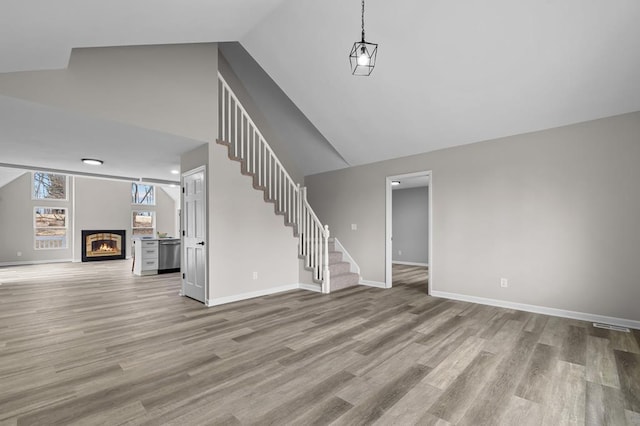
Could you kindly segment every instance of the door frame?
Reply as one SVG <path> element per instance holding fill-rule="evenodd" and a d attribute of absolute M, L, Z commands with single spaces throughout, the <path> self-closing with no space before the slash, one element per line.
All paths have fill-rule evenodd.
<path fill-rule="evenodd" d="M 203 174 L 203 178 L 204 214 L 204 220 L 205 236 L 208 242 L 208 228 L 207 224 L 208 212 L 207 172 L 207 165 L 203 165 L 187 171 L 181 174 L 180 205 L 180 226 L 181 252 L 181 289 L 179 295 L 181 296 L 185 296 L 185 279 L 183 273 L 182 266 L 185 265 L 185 257 L 186 247 L 184 243 L 184 232 L 185 228 L 184 223 L 185 217 L 182 213 L 184 211 L 184 206 L 185 188 L 184 183 L 185 177 L 202 172 Z M 209 293 L 209 277 L 208 273 L 209 265 L 209 259 L 208 252 L 209 246 L 207 243 L 203 248 L 205 257 L 204 272 L 205 282 L 204 286 L 205 294 L 203 303 L 208 307 Z"/>
<path fill-rule="evenodd" d="M 428 286 L 427 293 L 432 295 L 433 281 L 433 268 L 434 264 L 433 259 L 433 225 L 433 174 L 431 170 L 394 175 L 386 177 L 385 198 L 386 219 L 385 234 L 385 288 L 392 288 L 392 191 L 391 181 L 398 180 L 421 176 L 429 176 L 428 195 Z"/>

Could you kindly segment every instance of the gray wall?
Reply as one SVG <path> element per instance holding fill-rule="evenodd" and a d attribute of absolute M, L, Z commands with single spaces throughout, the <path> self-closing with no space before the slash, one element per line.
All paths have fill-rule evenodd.
<path fill-rule="evenodd" d="M 640 270 L 637 265 L 640 254 L 640 198 L 637 193 L 640 176 L 640 113 L 633 113 L 578 124 L 386 161 L 307 177 L 310 201 L 322 221 L 329 224 L 332 235 L 337 236 L 360 265 L 364 279 L 378 281 L 385 280 L 385 176 L 432 170 L 433 249 L 431 271 L 433 290 L 636 320 L 640 320 L 637 302 L 640 298 Z M 500 288 L 500 277 L 509 278 L 509 288 Z M 358 231 L 350 231 L 350 223 L 358 223 Z"/>
<path fill-rule="evenodd" d="M 61 70 L 9 73 L 0 75 L 0 93 L 5 95 L 95 116 L 101 118 L 129 124 L 204 141 L 215 140 L 217 127 L 217 43 L 203 43 L 199 44 L 81 48 L 72 51 L 68 68 Z"/>
<path fill-rule="evenodd" d="M 0 233 L 2 240 L 0 247 L 0 264 L 16 264 L 26 262 L 42 262 L 72 260 L 72 252 L 73 230 L 72 226 L 73 214 L 72 208 L 73 192 L 73 186 L 70 178 L 68 186 L 68 201 L 35 200 L 31 199 L 32 186 L 31 173 L 27 172 L 21 176 L 0 188 Z M 67 233 L 68 249 L 57 249 L 35 250 L 34 245 L 34 224 L 33 220 L 34 207 L 62 207 L 67 208 L 68 217 L 67 222 L 68 229 Z M 16 255 L 20 252 L 21 256 Z"/>
<path fill-rule="evenodd" d="M 179 237 L 179 230 L 177 224 L 178 208 L 174 199 L 163 190 L 160 186 L 156 186 L 156 199 L 157 203 L 156 208 L 156 232 L 163 233 L 167 233 L 167 236 L 175 237 Z"/>
<path fill-rule="evenodd" d="M 219 298 L 266 290 L 298 283 L 299 263 L 297 255 L 297 240 L 294 238 L 292 228 L 284 226 L 283 217 L 275 214 L 273 204 L 264 201 L 263 192 L 253 189 L 251 178 L 240 173 L 240 163 L 228 159 L 226 146 L 212 143 L 209 147 L 212 183 L 209 193 L 210 201 L 210 265 L 212 284 L 210 297 Z M 251 275 L 254 271 L 258 273 L 258 279 L 254 280 Z"/>
<path fill-rule="evenodd" d="M 19 178 L 0 188 L 0 235 L 3 235 L 3 244 L 0 244 L 0 263 L 15 264 L 25 262 L 39 262 L 81 260 L 81 230 L 86 229 L 125 229 L 127 233 L 127 257 L 131 256 L 131 219 L 132 211 L 140 208 L 131 204 L 131 182 L 75 177 L 69 179 L 68 201 L 31 201 L 31 175 L 30 171 Z M 54 250 L 34 250 L 33 211 L 34 206 L 53 207 L 66 207 L 68 211 L 68 249 Z M 156 211 L 156 230 L 164 232 L 159 226 L 173 226 L 177 213 L 174 200 L 156 187 L 156 206 L 144 206 L 142 209 Z M 22 256 L 17 256 L 18 251 L 22 252 Z"/>
<path fill-rule="evenodd" d="M 181 168 L 183 173 L 203 165 L 207 167 L 208 195 L 207 199 L 208 211 L 207 223 L 208 235 L 208 272 L 209 286 L 207 296 L 209 300 L 235 296 L 248 293 L 264 291 L 298 283 L 298 272 L 297 241 L 293 236 L 291 228 L 285 227 L 281 216 L 274 215 L 273 204 L 264 202 L 262 191 L 253 190 L 251 178 L 240 174 L 240 163 L 228 159 L 226 147 L 213 142 L 182 155 Z M 258 272 L 258 280 L 253 280 L 253 272 Z"/>
<path fill-rule="evenodd" d="M 416 187 L 418 188 L 398 189 L 392 191 L 392 226 L 393 242 L 392 259 L 397 262 L 428 263 L 428 187 Z"/>
<path fill-rule="evenodd" d="M 292 151 L 287 146 L 277 130 L 270 126 L 270 122 L 266 117 L 261 108 L 258 107 L 254 99 L 247 90 L 245 84 L 241 81 L 221 50 L 218 59 L 219 71 L 251 118 L 262 134 L 271 148 L 272 148 L 287 171 L 294 181 L 302 183 L 304 178 L 304 174 L 298 166 L 291 155 Z"/>
<path fill-rule="evenodd" d="M 156 232 L 171 232 L 175 226 L 177 212 L 174 200 L 162 191 L 161 187 L 155 186 L 156 204 L 153 206 L 140 206 L 131 204 L 131 182 L 75 177 L 76 198 L 75 213 L 75 233 L 76 249 L 74 253 L 74 260 L 81 261 L 81 230 L 86 229 L 125 229 L 127 236 L 126 254 L 128 258 L 132 256 L 132 246 L 131 242 L 132 234 L 131 219 L 133 210 L 154 211 L 156 216 Z"/>
<path fill-rule="evenodd" d="M 294 179 L 302 184 L 303 176 L 347 167 L 347 163 L 334 148 L 281 89 L 239 43 L 219 43 L 219 49 L 223 57 L 220 61 L 220 71 L 231 86 L 242 103 L 248 100 L 247 109 L 253 120 L 259 127 L 267 140 Z M 228 74 L 234 75 L 231 80 L 227 79 Z"/>
<path fill-rule="evenodd" d="M 132 211 L 138 208 L 131 205 L 131 182 L 115 181 L 87 178 L 76 178 L 75 188 L 77 196 L 75 206 L 76 217 L 74 229 L 75 239 L 74 261 L 81 261 L 82 249 L 82 230 L 97 229 L 126 229 L 126 256 L 131 258 L 131 233 L 131 219 Z M 155 210 L 154 206 L 149 206 L 148 210 Z"/>

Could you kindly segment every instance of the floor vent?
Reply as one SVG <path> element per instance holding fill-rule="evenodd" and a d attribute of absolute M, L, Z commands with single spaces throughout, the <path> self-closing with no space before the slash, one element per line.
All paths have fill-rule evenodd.
<path fill-rule="evenodd" d="M 629 333 L 630 331 L 628 328 L 624 327 L 607 324 L 601 323 L 593 323 L 593 326 L 597 328 L 605 329 L 624 332 Z"/>

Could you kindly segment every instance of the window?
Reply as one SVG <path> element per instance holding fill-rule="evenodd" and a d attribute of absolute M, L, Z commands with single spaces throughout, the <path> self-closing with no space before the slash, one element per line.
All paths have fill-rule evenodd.
<path fill-rule="evenodd" d="M 132 204 L 155 205 L 154 190 L 154 185 L 137 184 L 139 183 L 132 183 Z"/>
<path fill-rule="evenodd" d="M 34 245 L 35 249 L 67 249 L 67 208 L 62 208 L 34 207 Z"/>
<path fill-rule="evenodd" d="M 33 175 L 32 186 L 33 190 L 32 195 L 32 199 L 39 200 L 67 200 L 67 179 L 66 175 L 55 174 L 43 172 L 34 172 Z"/>
<path fill-rule="evenodd" d="M 155 226 L 155 212 L 151 211 L 132 211 L 132 236 L 152 236 L 156 233 L 154 232 Z"/>

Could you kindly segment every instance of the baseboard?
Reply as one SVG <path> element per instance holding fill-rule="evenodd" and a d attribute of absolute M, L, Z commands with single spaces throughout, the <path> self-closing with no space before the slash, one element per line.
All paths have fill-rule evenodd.
<path fill-rule="evenodd" d="M 392 263 L 395 264 L 411 266 L 421 266 L 428 267 L 428 263 L 412 262 L 397 261 L 393 260 Z"/>
<path fill-rule="evenodd" d="M 520 303 L 479 297 L 439 291 L 432 291 L 431 296 L 474 303 L 524 311 L 559 317 L 581 320 L 591 322 L 597 322 L 631 328 L 640 330 L 640 321 L 580 312 L 559 309 L 535 305 L 524 304 Z"/>
<path fill-rule="evenodd" d="M 39 264 L 62 263 L 68 263 L 73 262 L 73 259 L 60 259 L 58 260 L 53 260 L 31 261 L 20 261 L 4 262 L 0 262 L 0 267 L 9 266 L 14 266 L 35 265 Z"/>
<path fill-rule="evenodd" d="M 224 297 L 208 299 L 206 301 L 206 306 L 210 307 L 249 299 L 273 294 L 292 290 L 299 289 L 301 285 L 296 283 L 288 285 L 261 290 L 253 292 L 242 293 L 240 294 Z"/>
<path fill-rule="evenodd" d="M 316 292 L 322 292 L 322 288 L 321 284 L 298 284 L 298 288 L 301 289 Z"/>
<path fill-rule="evenodd" d="M 387 288 L 385 283 L 383 282 L 372 281 L 366 280 L 361 280 L 360 279 L 359 284 L 362 285 L 379 288 Z"/>

